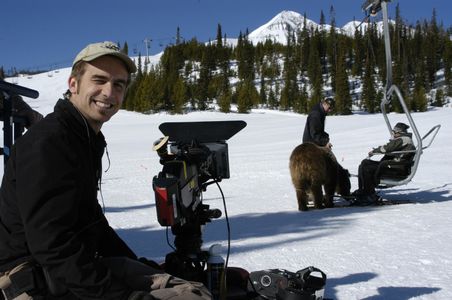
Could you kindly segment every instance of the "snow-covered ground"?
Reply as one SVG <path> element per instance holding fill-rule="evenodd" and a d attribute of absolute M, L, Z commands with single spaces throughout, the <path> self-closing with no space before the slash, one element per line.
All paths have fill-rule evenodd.
<path fill-rule="evenodd" d="M 338 299 L 452 299 L 452 293 L 452 187 L 452 129 L 451 107 L 412 114 L 421 136 L 438 123 L 442 126 L 432 146 L 424 151 L 415 177 L 409 184 L 381 191 L 385 198 L 393 200 L 413 200 L 412 204 L 377 207 L 361 207 L 339 208 L 298 212 L 294 188 L 291 183 L 288 167 L 289 154 L 301 141 L 306 115 L 264 110 L 255 110 L 249 114 L 198 112 L 182 115 L 155 114 L 147 115 L 121 111 L 103 128 L 108 144 L 110 167 L 103 177 L 102 192 L 107 217 L 111 224 L 138 254 L 159 261 L 171 250 L 166 241 L 166 229 L 158 225 L 151 180 L 161 169 L 158 157 L 152 150 L 153 142 L 162 136 L 157 126 L 163 122 L 230 120 L 245 120 L 248 126 L 228 141 L 231 178 L 220 183 L 225 195 L 232 233 L 230 266 L 239 266 L 251 271 L 273 268 L 281 268 L 293 271 L 312 265 L 324 271 L 328 277 L 324 297 Z M 344 167 L 355 175 L 360 162 L 372 147 L 386 142 L 389 137 L 382 115 L 355 114 L 350 116 L 327 116 L 326 128 L 332 139 L 334 153 Z M 62 69 L 58 73 L 35 75 L 31 78 L 23 77 L 13 81 L 39 91 L 41 95 L 37 100 L 26 99 L 34 108 L 45 114 L 51 111 L 56 100 L 65 90 L 69 69 Z M 214 243 L 226 244 L 226 225 L 224 216 L 205 226 L 204 241 L 206 247 Z M 204 195 L 204 203 L 223 210 L 221 195 L 216 186 L 212 184 Z M 407 121 L 403 114 L 390 114 L 390 122 Z M 356 178 L 352 178 L 352 189 L 357 187 Z M 104 170 L 109 163 L 104 158 Z"/>

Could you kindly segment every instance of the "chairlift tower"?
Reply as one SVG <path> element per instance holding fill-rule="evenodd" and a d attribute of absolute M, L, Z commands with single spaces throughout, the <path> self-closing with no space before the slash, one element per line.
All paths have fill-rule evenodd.
<path fill-rule="evenodd" d="M 145 38 L 143 42 L 145 43 L 146 48 L 146 52 L 145 65 L 149 64 L 150 63 L 149 54 L 149 50 L 151 45 L 152 39 L 146 38 Z"/>

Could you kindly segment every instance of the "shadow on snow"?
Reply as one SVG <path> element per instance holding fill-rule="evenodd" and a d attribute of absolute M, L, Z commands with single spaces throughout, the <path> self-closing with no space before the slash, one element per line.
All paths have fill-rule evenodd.
<path fill-rule="evenodd" d="M 440 288 L 424 287 L 400 287 L 391 286 L 387 287 L 379 287 L 377 290 L 377 294 L 369 297 L 363 298 L 363 300 L 406 300 L 425 295 L 431 294 L 440 290 Z M 327 283 L 325 289 L 325 294 L 326 298 L 331 299 L 336 299 L 336 287 L 344 285 L 353 285 L 369 281 L 378 276 L 377 274 L 373 273 L 358 273 L 352 274 L 339 278 L 328 278 Z"/>

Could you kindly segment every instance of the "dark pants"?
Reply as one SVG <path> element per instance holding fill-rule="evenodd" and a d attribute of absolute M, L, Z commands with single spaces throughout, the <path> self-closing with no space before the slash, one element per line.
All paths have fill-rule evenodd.
<path fill-rule="evenodd" d="M 364 159 L 361 163 L 358 169 L 358 179 L 359 189 L 364 193 L 362 194 L 370 195 L 375 193 L 375 188 L 378 183 L 375 177 L 376 172 L 380 163 L 379 161 L 375 161 L 368 159 Z"/>

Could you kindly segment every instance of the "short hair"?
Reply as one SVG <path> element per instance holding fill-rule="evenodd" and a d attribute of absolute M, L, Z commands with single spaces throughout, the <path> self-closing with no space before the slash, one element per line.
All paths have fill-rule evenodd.
<path fill-rule="evenodd" d="M 335 101 L 333 97 L 327 97 L 323 98 L 321 102 L 323 103 L 327 103 L 331 108 L 334 108 L 335 104 Z"/>

